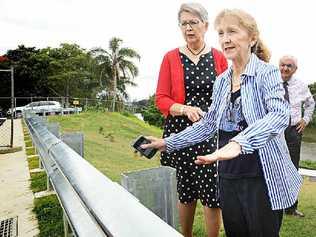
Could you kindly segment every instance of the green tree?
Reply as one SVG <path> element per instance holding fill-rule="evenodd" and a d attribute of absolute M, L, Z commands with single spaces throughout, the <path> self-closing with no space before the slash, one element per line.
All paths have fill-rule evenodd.
<path fill-rule="evenodd" d="M 47 75 L 50 58 L 48 57 L 40 57 L 40 50 L 33 47 L 26 47 L 23 45 L 19 45 L 17 49 L 12 49 L 8 50 L 5 57 L 9 60 L 0 62 L 0 68 L 8 69 L 12 65 L 14 68 L 14 81 L 15 97 L 26 97 L 47 95 L 48 96 L 50 95 L 48 90 L 46 86 L 47 80 Z M 3 96 L 10 96 L 11 87 L 10 82 L 10 73 L 2 73 L 0 78 L 1 78 L 0 94 Z M 25 105 L 30 100 L 24 99 L 18 99 L 17 102 L 17 106 Z M 9 105 L 8 101 L 1 101 L 0 104 L 0 106 L 7 109 Z M 3 102 L 5 103 L 2 106 L 1 104 Z"/>
<path fill-rule="evenodd" d="M 148 102 L 148 106 L 142 111 L 142 115 L 144 119 L 144 121 L 148 122 L 151 126 L 152 125 L 162 128 L 164 124 L 164 118 L 161 113 L 157 108 L 155 104 L 155 95 L 151 95 Z"/>
<path fill-rule="evenodd" d="M 132 81 L 138 74 L 138 69 L 132 59 L 140 59 L 140 56 L 134 49 L 125 47 L 121 47 L 123 42 L 121 39 L 114 37 L 109 42 L 109 47 L 107 50 L 100 48 L 96 48 L 90 51 L 95 58 L 99 66 L 98 71 L 100 75 L 98 81 L 101 88 L 105 90 L 112 99 L 112 111 L 116 110 L 115 109 L 116 101 L 121 95 L 123 98 L 127 98 L 126 87 L 128 85 L 137 85 Z"/>
<path fill-rule="evenodd" d="M 309 89 L 310 89 L 312 95 L 316 96 L 316 82 L 314 82 L 314 83 L 309 85 Z"/>
<path fill-rule="evenodd" d="M 58 95 L 63 96 L 67 98 L 67 105 L 69 102 L 69 97 L 90 97 L 93 90 L 97 85 L 94 72 L 96 65 L 95 61 L 89 52 L 87 52 L 79 46 L 75 44 L 62 43 L 59 48 L 47 48 L 43 49 L 41 53 L 44 55 L 49 55 L 51 60 L 49 65 L 48 80 L 48 87 Z"/>
<path fill-rule="evenodd" d="M 25 47 L 24 45 L 20 45 L 17 49 L 12 50 L 8 50 L 7 55 L 11 63 L 14 67 L 15 91 L 15 96 L 25 97 L 26 96 L 37 96 L 48 93 L 43 83 L 45 84 L 47 72 L 48 71 L 49 59 L 47 58 L 38 57 L 40 50 L 33 47 Z"/>

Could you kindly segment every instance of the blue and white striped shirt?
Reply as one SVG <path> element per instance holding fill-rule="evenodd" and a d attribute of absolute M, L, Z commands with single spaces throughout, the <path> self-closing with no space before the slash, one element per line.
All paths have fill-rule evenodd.
<path fill-rule="evenodd" d="M 290 111 L 288 102 L 284 100 L 284 91 L 281 76 L 278 68 L 259 60 L 255 54 L 252 54 L 243 74 L 241 76 L 241 95 L 243 114 L 248 126 L 248 127 L 232 139 L 240 144 L 242 148 L 242 153 L 248 154 L 258 150 L 265 180 L 272 209 L 275 210 L 283 209 L 291 206 L 297 199 L 302 180 L 291 160 L 284 137 L 284 131 L 288 124 Z M 168 152 L 186 147 L 205 140 L 213 136 L 218 129 L 225 109 L 229 102 L 231 85 L 232 67 L 229 67 L 224 73 L 219 76 L 215 82 L 213 90 L 213 100 L 208 113 L 204 117 L 200 122 L 194 124 L 178 134 L 175 134 L 165 139 Z"/>

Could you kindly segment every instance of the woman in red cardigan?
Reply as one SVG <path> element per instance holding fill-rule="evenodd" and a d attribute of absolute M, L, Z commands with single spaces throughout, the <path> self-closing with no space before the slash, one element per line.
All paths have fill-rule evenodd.
<path fill-rule="evenodd" d="M 227 62 L 222 53 L 213 48 L 208 47 L 203 39 L 208 27 L 208 14 L 204 7 L 196 3 L 189 4 L 182 4 L 178 13 L 178 17 L 179 25 L 186 43 L 185 46 L 170 51 L 164 56 L 161 67 L 156 93 L 156 105 L 166 118 L 164 128 L 163 137 L 167 137 L 171 134 L 180 132 L 200 119 L 203 114 L 207 111 L 211 103 L 212 90 L 214 81 L 219 74 L 226 70 L 227 66 Z M 179 215 L 182 232 L 185 237 L 192 237 L 192 231 L 197 200 L 199 199 L 204 207 L 205 224 L 208 237 L 218 237 L 221 220 L 221 213 L 216 195 L 216 183 L 217 169 L 216 164 L 201 166 L 195 165 L 194 161 L 197 155 L 203 155 L 212 153 L 216 149 L 215 138 L 170 154 L 163 152 L 161 154 L 161 164 L 174 167 L 177 173 L 177 191 L 179 195 Z"/>

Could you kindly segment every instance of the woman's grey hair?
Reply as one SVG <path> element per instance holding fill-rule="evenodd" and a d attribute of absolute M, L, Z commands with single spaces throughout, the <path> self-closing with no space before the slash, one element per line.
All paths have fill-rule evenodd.
<path fill-rule="evenodd" d="M 193 3 L 185 3 L 180 6 L 180 8 L 178 12 L 178 22 L 180 22 L 180 19 L 181 13 L 186 12 L 190 13 L 196 16 L 203 22 L 208 22 L 208 13 L 206 9 L 200 4 L 199 3 L 195 3 L 191 2 Z"/>

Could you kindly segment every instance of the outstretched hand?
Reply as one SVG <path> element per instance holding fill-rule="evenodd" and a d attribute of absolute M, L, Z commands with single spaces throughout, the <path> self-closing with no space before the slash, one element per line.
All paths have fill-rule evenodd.
<path fill-rule="evenodd" d="M 231 142 L 230 142 L 226 145 L 220 149 L 217 150 L 211 154 L 202 156 L 197 156 L 197 161 L 196 159 L 195 163 L 200 165 L 209 164 L 213 163 L 219 160 L 229 160 L 234 158 L 238 156 L 241 152 L 241 147 L 239 144 L 239 143 L 233 141 Z"/>
<path fill-rule="evenodd" d="M 140 145 L 142 146 L 140 147 L 144 149 L 149 148 L 154 148 L 159 150 L 160 151 L 165 151 L 166 149 L 166 144 L 164 140 L 164 139 L 154 137 L 150 136 L 149 136 L 145 138 L 149 140 L 150 140 L 151 143 L 147 144 Z"/>

